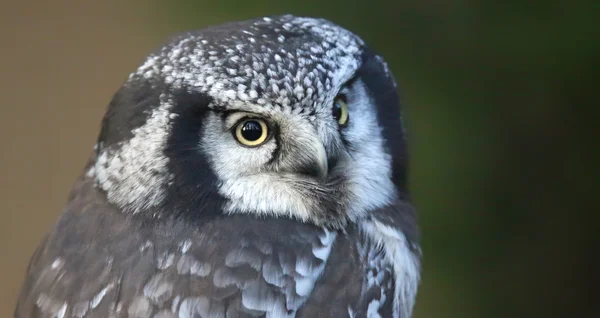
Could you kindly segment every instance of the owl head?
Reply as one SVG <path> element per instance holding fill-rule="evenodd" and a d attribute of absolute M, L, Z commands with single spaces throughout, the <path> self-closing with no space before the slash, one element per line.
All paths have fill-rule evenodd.
<path fill-rule="evenodd" d="M 178 35 L 146 59 L 114 96 L 104 117 L 93 164 L 88 174 L 110 201 L 125 213 L 142 214 L 152 217 L 184 216 L 195 218 L 248 214 L 263 217 L 284 217 L 322 226 L 339 227 L 367 216 L 370 211 L 406 196 L 406 148 L 400 108 L 395 83 L 384 61 L 352 33 L 326 20 L 287 15 L 227 24 Z"/>

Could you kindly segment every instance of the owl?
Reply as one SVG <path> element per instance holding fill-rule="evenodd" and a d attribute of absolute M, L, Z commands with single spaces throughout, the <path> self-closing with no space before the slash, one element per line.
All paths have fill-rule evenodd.
<path fill-rule="evenodd" d="M 94 150 L 73 191 L 59 221 L 31 258 L 14 317 L 182 317 L 290 317 L 411 317 L 419 282 L 421 253 L 415 212 L 407 188 L 407 158 L 406 136 L 395 82 L 384 60 L 355 34 L 325 19 L 283 15 L 226 24 L 174 36 L 131 74 L 109 103 Z"/>

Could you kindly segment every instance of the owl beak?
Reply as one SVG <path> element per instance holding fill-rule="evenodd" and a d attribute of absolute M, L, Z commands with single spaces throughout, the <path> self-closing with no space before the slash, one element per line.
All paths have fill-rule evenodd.
<path fill-rule="evenodd" d="M 308 138 L 299 138 L 294 141 L 298 144 L 297 149 L 298 152 L 290 155 L 290 157 L 295 159 L 290 162 L 290 171 L 303 175 L 324 179 L 328 176 L 328 156 L 324 144 L 317 136 L 312 135 Z"/>
<path fill-rule="evenodd" d="M 283 126 L 291 130 L 285 130 L 281 135 L 283 140 L 279 155 L 275 169 L 279 172 L 286 172 L 304 176 L 323 180 L 328 177 L 328 154 L 323 141 L 317 131 L 313 130 L 311 125 L 295 125 Z"/>
<path fill-rule="evenodd" d="M 328 158 L 326 150 L 322 142 L 320 141 L 316 141 L 315 144 L 315 149 L 316 161 L 318 168 L 318 173 L 321 178 L 326 178 L 328 174 Z"/>

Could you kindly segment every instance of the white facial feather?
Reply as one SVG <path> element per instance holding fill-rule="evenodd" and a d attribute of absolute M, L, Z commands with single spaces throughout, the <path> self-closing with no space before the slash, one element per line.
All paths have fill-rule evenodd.
<path fill-rule="evenodd" d="M 99 186 L 106 192 L 109 201 L 120 206 L 129 212 L 136 213 L 145 209 L 157 206 L 164 200 L 165 190 L 171 180 L 171 176 L 167 168 L 168 159 L 164 153 L 171 126 L 172 115 L 169 113 L 173 103 L 164 93 L 160 98 L 160 106 L 155 109 L 144 125 L 132 131 L 133 137 L 115 146 L 104 149 L 98 156 L 94 165 L 88 173 L 94 173 Z"/>
<path fill-rule="evenodd" d="M 203 137 L 199 148 L 208 155 L 208 159 L 221 183 L 218 190 L 224 197 L 229 199 L 225 208 L 229 212 L 272 214 L 295 218 L 305 221 L 310 220 L 311 208 L 318 203 L 304 193 L 311 187 L 311 180 L 307 179 L 301 180 L 289 171 L 283 171 L 286 167 L 272 167 L 273 170 L 267 170 L 266 166 L 272 158 L 277 146 L 274 137 L 259 147 L 251 148 L 240 145 L 222 122 L 221 117 L 215 114 L 211 114 L 205 119 Z M 290 125 L 294 128 L 294 137 L 300 151 L 310 153 L 315 147 L 310 144 L 319 142 L 307 126 Z M 293 117 L 287 117 L 287 121 L 292 121 Z M 302 182 L 303 188 L 299 187 L 299 182 Z M 286 133 L 284 126 L 281 133 Z M 319 187 L 315 182 L 314 187 Z M 323 155 L 318 153 L 313 155 Z"/>
<path fill-rule="evenodd" d="M 349 215 L 355 219 L 364 216 L 368 211 L 385 206 L 396 198 L 396 190 L 391 178 L 392 171 L 391 162 L 391 156 L 384 150 L 384 142 L 381 132 L 381 128 L 378 123 L 376 109 L 362 81 L 358 80 L 348 92 L 349 122 L 348 127 L 344 128 L 344 135 L 352 147 L 351 154 L 343 165 L 344 172 L 349 177 L 351 186 L 349 190 L 353 193 L 356 200 L 352 205 Z"/>

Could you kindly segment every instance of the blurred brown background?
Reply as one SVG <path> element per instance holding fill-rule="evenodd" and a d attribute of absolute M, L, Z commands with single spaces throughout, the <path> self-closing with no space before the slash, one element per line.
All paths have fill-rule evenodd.
<path fill-rule="evenodd" d="M 0 144 L 2 148 L 0 162 L 0 317 L 10 317 L 28 260 L 42 236 L 56 221 L 73 183 L 79 174 L 92 150 L 105 107 L 130 70 L 135 69 L 144 56 L 158 44 L 152 29 L 156 21 L 160 21 L 156 9 L 140 2 L 124 5 L 119 1 L 92 2 L 88 1 L 47 1 L 16 2 L 10 3 L 0 2 L 0 33 L 2 41 L 0 59 Z"/>
<path fill-rule="evenodd" d="M 259 1 L 254 2 L 179 0 L 167 2 L 117 1 L 47 1 L 9 2 L 0 0 L 0 265 L 0 317 L 10 317 L 27 262 L 40 238 L 56 221 L 70 189 L 93 147 L 103 111 L 120 84 L 145 56 L 174 32 L 200 28 L 214 23 L 288 12 L 300 15 L 323 16 L 353 30 L 385 56 L 395 74 L 405 98 L 412 141 L 411 185 L 423 228 L 424 275 L 414 317 L 594 317 L 599 269 L 592 260 L 598 250 L 598 185 L 600 156 L 597 138 L 598 101 L 596 69 L 600 69 L 599 2 L 563 1 L 496 2 L 467 0 L 429 1 Z"/>

